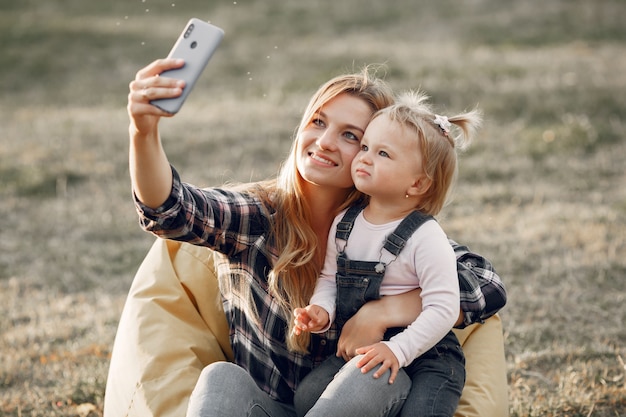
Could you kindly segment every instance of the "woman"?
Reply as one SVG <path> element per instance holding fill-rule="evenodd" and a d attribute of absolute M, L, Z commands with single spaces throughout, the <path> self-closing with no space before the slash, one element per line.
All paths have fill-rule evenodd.
<path fill-rule="evenodd" d="M 324 85 L 313 98 L 303 118 L 290 156 L 276 180 L 230 190 L 203 191 L 184 186 L 170 167 L 160 142 L 157 120 L 167 115 L 149 104 L 149 100 L 178 96 L 183 85 L 175 80 L 157 76 L 163 71 L 183 65 L 175 60 L 159 60 L 140 71 L 130 87 L 129 104 L 131 145 L 130 162 L 133 185 L 144 227 L 161 236 L 209 246 L 227 256 L 218 256 L 217 268 L 230 330 L 235 363 L 249 372 L 238 372 L 236 388 L 257 389 L 253 396 L 227 391 L 234 405 L 241 405 L 241 398 L 251 398 L 254 404 L 272 407 L 271 415 L 290 415 L 290 403 L 296 384 L 313 366 L 335 351 L 334 338 L 315 337 L 310 341 L 284 329 L 291 324 L 290 313 L 293 307 L 307 305 L 323 260 L 326 238 L 332 220 L 338 211 L 361 198 L 350 180 L 350 164 L 359 147 L 359 140 L 374 111 L 391 103 L 391 94 L 384 84 L 363 74 L 338 78 Z M 404 306 L 377 326 L 367 325 L 377 332 L 389 326 L 404 325 L 418 314 L 406 305 L 415 305 L 416 296 L 407 300 L 399 298 L 381 303 L 378 308 L 395 309 L 394 304 Z M 351 357 L 356 345 L 348 329 L 336 352 Z M 195 200 L 201 202 L 191 210 L 199 210 L 199 216 L 190 216 L 182 208 Z M 235 365 L 219 377 L 235 375 Z M 205 229 L 208 220 L 214 227 Z M 480 286 L 476 286 L 474 295 L 480 292 Z M 218 370 L 229 365 L 220 363 Z M 473 316 L 470 310 L 464 317 Z"/>

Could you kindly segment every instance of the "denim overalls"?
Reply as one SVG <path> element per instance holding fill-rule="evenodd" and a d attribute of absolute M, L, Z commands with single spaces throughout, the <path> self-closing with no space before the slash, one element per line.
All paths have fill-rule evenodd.
<path fill-rule="evenodd" d="M 382 260 L 376 261 L 362 261 L 349 259 L 345 253 L 345 249 L 356 218 L 363 208 L 357 206 L 349 208 L 337 226 L 336 235 L 336 241 L 338 249 L 336 283 L 337 287 L 336 310 L 336 317 L 335 322 L 339 333 L 343 326 L 366 302 L 380 298 L 380 289 L 386 269 L 386 264 Z M 404 218 L 395 230 L 387 237 L 381 253 L 381 258 L 383 249 L 392 254 L 395 260 L 404 247 L 409 237 L 426 221 L 433 218 L 414 210 L 410 215 Z"/>
<path fill-rule="evenodd" d="M 433 217 L 416 211 L 405 217 L 394 231 L 386 239 L 383 248 L 395 257 L 389 262 L 377 261 L 361 261 L 348 259 L 345 252 L 349 236 L 356 218 L 363 208 L 357 206 L 349 208 L 337 226 L 336 239 L 338 249 L 336 283 L 337 289 L 335 324 L 339 333 L 343 326 L 366 302 L 380 298 L 380 288 L 387 265 L 397 258 L 409 238 L 421 225 Z M 460 344 L 451 330 L 442 340 L 403 369 L 412 381 L 411 391 L 401 411 L 401 416 L 453 416 L 459 401 L 465 381 L 464 357 Z M 321 394 L 323 389 L 346 363 L 343 359 L 331 356 L 304 379 L 296 392 L 296 408 L 299 415 L 304 415 L 304 410 L 311 406 Z M 388 340 L 396 334 L 402 332 L 405 328 L 392 328 L 387 331 L 384 339 Z"/>

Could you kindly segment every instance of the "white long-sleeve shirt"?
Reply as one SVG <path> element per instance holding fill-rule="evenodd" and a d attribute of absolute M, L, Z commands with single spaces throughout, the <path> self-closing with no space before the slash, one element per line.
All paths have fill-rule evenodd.
<path fill-rule="evenodd" d="M 381 296 L 399 294 L 421 287 L 422 312 L 411 325 L 385 343 L 389 346 L 402 367 L 406 366 L 441 340 L 453 327 L 458 317 L 460 303 L 456 259 L 454 252 L 443 230 L 435 220 L 428 220 L 414 232 L 397 258 L 385 250 L 381 250 L 387 236 L 395 230 L 402 220 L 380 225 L 376 225 L 368 222 L 361 211 L 357 217 L 345 248 L 346 255 L 350 260 L 371 261 L 382 261 L 387 265 L 380 291 Z M 327 310 L 332 322 L 335 316 L 337 292 L 335 278 L 337 267 L 338 242 L 343 248 L 344 242 L 335 240 L 336 226 L 346 212 L 342 212 L 335 218 L 329 234 L 325 263 L 310 303 L 318 305 Z"/>

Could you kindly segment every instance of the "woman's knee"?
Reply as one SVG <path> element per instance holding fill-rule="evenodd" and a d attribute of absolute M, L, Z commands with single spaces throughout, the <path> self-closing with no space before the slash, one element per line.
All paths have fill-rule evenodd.
<path fill-rule="evenodd" d="M 215 385 L 224 386 L 231 386 L 245 376 L 245 371 L 240 367 L 230 362 L 215 362 L 206 366 L 201 372 L 196 387 L 200 385 L 207 386 Z"/>
<path fill-rule="evenodd" d="M 191 396 L 187 416 L 194 417 L 209 415 L 242 415 L 258 417 L 278 416 L 285 415 L 283 408 L 279 403 L 270 399 L 268 395 L 260 390 L 250 375 L 242 368 L 230 362 L 214 362 L 203 369 L 193 392 Z"/>
<path fill-rule="evenodd" d="M 230 398 L 235 393 L 248 394 L 256 389 L 256 385 L 252 379 L 244 369 L 230 362 L 215 362 L 207 366 L 202 370 L 192 394 L 192 399 L 194 398 L 203 402 L 213 401 L 219 399 Z"/>
<path fill-rule="evenodd" d="M 355 365 L 361 357 L 356 357 L 343 366 L 307 415 L 314 416 L 343 415 L 385 415 L 392 416 L 397 415 L 409 392 L 411 385 L 410 379 L 404 370 L 400 371 L 394 383 L 389 385 L 390 370 L 377 379 L 373 377 L 373 370 L 365 374 Z"/>

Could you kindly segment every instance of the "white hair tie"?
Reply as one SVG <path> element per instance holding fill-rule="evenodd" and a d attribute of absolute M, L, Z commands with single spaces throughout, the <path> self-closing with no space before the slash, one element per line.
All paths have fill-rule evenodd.
<path fill-rule="evenodd" d="M 441 130 L 443 134 L 447 136 L 450 130 L 451 124 L 446 116 L 436 115 L 433 121 L 436 125 L 438 125 Z"/>

